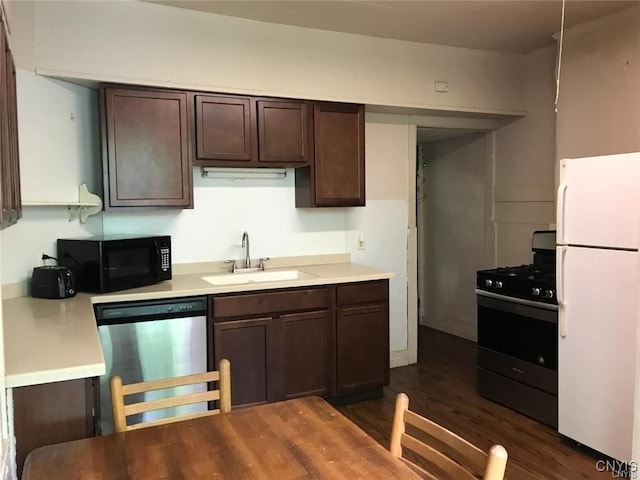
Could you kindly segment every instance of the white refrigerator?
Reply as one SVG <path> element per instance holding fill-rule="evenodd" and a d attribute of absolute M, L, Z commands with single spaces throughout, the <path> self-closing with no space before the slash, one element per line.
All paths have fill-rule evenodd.
<path fill-rule="evenodd" d="M 636 419 L 634 404 L 636 387 L 637 338 L 639 311 L 639 277 L 638 250 L 640 235 L 640 152 L 585 158 L 566 159 L 561 162 L 560 181 L 557 202 L 557 293 L 559 309 L 558 370 L 558 431 L 569 438 L 620 461 L 640 460 L 633 457 L 640 452 L 634 442 L 634 423 L 640 420 L 640 408 Z M 640 441 L 640 429 L 636 427 L 636 435 Z"/>

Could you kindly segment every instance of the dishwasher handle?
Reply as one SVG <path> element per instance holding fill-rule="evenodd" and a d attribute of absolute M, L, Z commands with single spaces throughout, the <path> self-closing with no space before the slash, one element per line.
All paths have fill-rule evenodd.
<path fill-rule="evenodd" d="M 158 319 L 201 316 L 207 314 L 207 297 L 189 297 L 187 298 L 158 300 L 150 301 L 116 303 L 106 304 L 98 304 L 94 305 L 95 314 L 98 325 L 103 325 L 129 323 Z"/>

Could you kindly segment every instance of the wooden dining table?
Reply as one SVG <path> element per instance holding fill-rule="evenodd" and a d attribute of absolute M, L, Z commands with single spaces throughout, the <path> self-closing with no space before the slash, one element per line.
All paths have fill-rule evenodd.
<path fill-rule="evenodd" d="M 420 478 L 362 430 L 320 397 L 307 397 L 237 410 L 227 413 L 37 448 L 27 456 L 21 480 L 168 479 L 275 479 L 279 480 L 296 479 L 415 479 Z"/>

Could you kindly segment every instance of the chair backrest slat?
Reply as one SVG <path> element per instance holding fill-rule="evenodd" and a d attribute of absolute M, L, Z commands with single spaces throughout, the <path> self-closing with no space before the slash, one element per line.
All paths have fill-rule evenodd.
<path fill-rule="evenodd" d="M 487 459 L 487 454 L 466 440 L 441 426 L 407 409 L 404 415 L 404 419 L 405 423 L 416 427 L 446 445 L 457 451 L 463 457 L 469 460 L 477 471 L 482 471 L 486 465 Z"/>
<path fill-rule="evenodd" d="M 427 480 L 443 480 L 437 477 L 420 466 L 402 457 L 398 457 L 400 461 L 401 461 L 408 467 L 420 476 L 420 478 Z"/>
<path fill-rule="evenodd" d="M 470 480 L 480 478 L 484 480 L 503 480 L 508 456 L 506 450 L 500 445 L 492 446 L 488 455 L 471 443 L 436 423 L 409 410 L 409 400 L 405 393 L 399 393 L 396 398 L 390 445 L 390 452 L 425 473 L 425 478 L 435 478 L 434 474 L 428 473 L 426 469 L 403 457 L 403 446 L 453 478 L 463 480 Z M 439 451 L 436 446 L 429 445 L 427 439 L 418 438 L 414 435 L 406 432 L 407 424 L 451 450 L 455 451 L 455 458 L 444 452 Z"/>
<path fill-rule="evenodd" d="M 219 391 L 207 391 L 172 397 L 129 404 L 130 405 L 125 404 L 124 410 L 126 416 L 158 410 L 199 403 L 218 400 L 220 396 Z"/>
<path fill-rule="evenodd" d="M 196 374 L 170 378 L 123 385 L 123 391 L 124 395 L 129 395 L 133 394 L 182 386 L 219 381 L 220 375 L 218 371 Z"/>
<path fill-rule="evenodd" d="M 445 455 L 429 445 L 420 441 L 413 437 L 404 433 L 401 438 L 401 445 L 416 453 L 442 470 L 449 476 L 458 480 L 476 480 L 475 474 L 449 457 Z"/>
<path fill-rule="evenodd" d="M 161 425 L 203 417 L 208 416 L 216 415 L 220 413 L 220 409 L 215 409 L 197 413 L 164 418 L 152 421 L 130 425 L 127 428 L 127 430 L 134 430 L 153 426 L 157 425 Z"/>
<path fill-rule="evenodd" d="M 119 432 L 167 423 L 219 413 L 225 413 L 231 411 L 231 389 L 230 364 L 228 360 L 222 359 L 219 363 L 219 370 L 217 371 L 138 383 L 123 385 L 121 378 L 117 375 L 113 376 L 110 381 L 114 423 L 115 431 Z M 127 416 L 158 410 L 206 402 L 210 408 L 212 401 L 218 401 L 218 409 L 184 415 L 180 415 L 132 425 L 127 425 Z M 218 389 L 181 395 L 159 399 L 125 404 L 125 396 L 190 385 L 207 384 L 218 381 Z"/>

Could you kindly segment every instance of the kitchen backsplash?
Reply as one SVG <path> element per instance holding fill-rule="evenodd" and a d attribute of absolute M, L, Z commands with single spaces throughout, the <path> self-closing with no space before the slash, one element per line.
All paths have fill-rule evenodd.
<path fill-rule="evenodd" d="M 241 237 L 245 230 L 249 232 L 252 258 L 290 256 L 347 252 L 346 209 L 295 209 L 294 203 L 293 170 L 288 170 L 285 180 L 213 180 L 201 178 L 198 168 L 193 171 L 195 185 L 194 194 L 195 208 L 191 210 L 140 210 L 106 211 L 89 218 L 86 224 L 80 224 L 78 220 L 68 221 L 66 207 L 25 207 L 23 219 L 15 226 L 2 232 L 2 284 L 15 283 L 28 279 L 33 267 L 41 263 L 40 258 L 42 252 L 55 256 L 55 240 L 62 237 L 80 237 L 101 234 L 167 234 L 172 236 L 174 263 L 200 262 L 242 258 Z"/>

